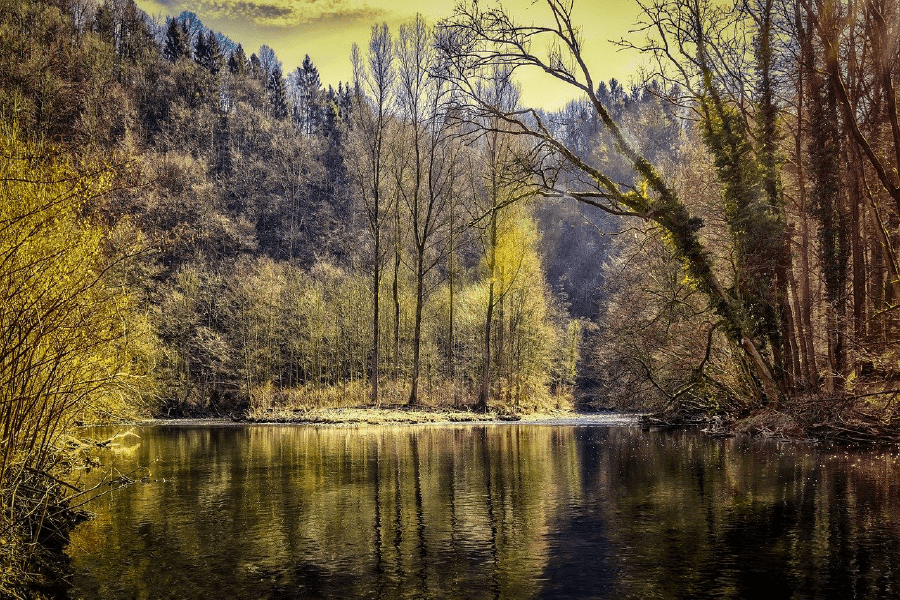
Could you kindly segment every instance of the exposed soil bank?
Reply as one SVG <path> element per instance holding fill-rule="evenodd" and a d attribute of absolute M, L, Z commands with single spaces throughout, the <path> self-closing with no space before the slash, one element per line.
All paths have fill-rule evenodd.
<path fill-rule="evenodd" d="M 809 397 L 793 399 L 779 408 L 765 407 L 751 411 L 719 414 L 712 416 L 705 414 L 673 412 L 645 417 L 641 420 L 643 426 L 673 427 L 691 425 L 704 425 L 704 433 L 714 437 L 724 437 L 736 434 L 745 434 L 796 441 L 821 442 L 833 442 L 859 445 L 900 444 L 900 412 L 891 402 L 872 403 L 866 396 L 840 398 Z"/>

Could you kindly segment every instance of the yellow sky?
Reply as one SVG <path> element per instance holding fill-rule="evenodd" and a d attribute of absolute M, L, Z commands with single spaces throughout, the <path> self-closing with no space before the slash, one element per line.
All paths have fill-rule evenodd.
<path fill-rule="evenodd" d="M 373 23 L 387 22 L 393 32 L 420 11 L 431 24 L 450 14 L 456 1 L 418 3 L 410 0 L 136 0 L 139 7 L 153 16 L 177 15 L 186 10 L 195 13 L 207 27 L 222 32 L 243 46 L 248 55 L 265 43 L 273 48 L 288 73 L 301 63 L 307 53 L 319 70 L 323 83 L 335 85 L 351 79 L 350 46 L 355 42 L 363 49 L 367 43 Z M 614 77 L 627 84 L 642 60 L 632 52 L 619 51 L 608 41 L 627 36 L 636 19 L 637 7 L 633 0 L 575 0 L 574 19 L 581 27 L 590 68 L 598 81 Z M 523 71 L 520 76 L 523 104 L 551 109 L 558 108 L 574 96 L 571 89 L 541 73 Z M 546 9 L 541 0 L 504 0 L 503 5 L 523 24 L 545 22 Z M 481 0 L 486 6 L 491 0 Z"/>

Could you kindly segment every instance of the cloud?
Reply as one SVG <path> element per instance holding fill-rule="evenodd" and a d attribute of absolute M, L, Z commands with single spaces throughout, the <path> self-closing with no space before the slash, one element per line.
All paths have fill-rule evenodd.
<path fill-rule="evenodd" d="M 255 2 L 251 0 L 199 0 L 190 2 L 190 9 L 205 18 L 235 20 L 249 20 L 258 26 L 284 27 L 309 26 L 319 24 L 346 24 L 358 22 L 373 22 L 383 17 L 386 11 L 369 6 L 364 0 L 272 0 Z M 160 0 L 163 4 L 171 7 L 182 6 L 184 0 Z"/>

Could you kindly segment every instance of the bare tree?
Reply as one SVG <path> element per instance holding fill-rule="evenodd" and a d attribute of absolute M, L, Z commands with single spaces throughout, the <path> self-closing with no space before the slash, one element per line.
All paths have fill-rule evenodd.
<path fill-rule="evenodd" d="M 766 396 L 777 401 L 782 395 L 773 374 L 772 363 L 760 351 L 744 305 L 719 280 L 709 253 L 698 233 L 703 221 L 690 214 L 685 204 L 650 161 L 629 141 L 597 94 L 596 84 L 583 56 L 580 32 L 572 19 L 572 0 L 545 0 L 550 13 L 549 25 L 519 25 L 501 8 L 483 9 L 476 3 L 459 6 L 453 16 L 443 23 L 442 50 L 453 68 L 453 79 L 467 102 L 465 109 L 471 115 L 490 117 L 488 129 L 530 139 L 535 149 L 531 153 L 538 185 L 544 195 L 570 197 L 614 214 L 634 216 L 655 223 L 666 235 L 674 252 L 697 287 L 706 294 L 722 321 L 722 328 L 730 340 L 742 349 Z M 479 73 L 500 65 L 513 70 L 529 67 L 537 68 L 583 92 L 614 142 L 617 150 L 631 165 L 638 185 L 628 186 L 615 182 L 600 169 L 584 161 L 553 134 L 536 111 L 527 109 L 504 110 L 486 101 L 478 85 Z M 563 179 L 558 176 L 564 172 L 572 175 Z"/>
<path fill-rule="evenodd" d="M 355 44 L 352 50 L 352 61 L 354 69 L 354 105 L 352 129 L 353 141 L 357 149 L 353 166 L 355 178 L 364 202 L 369 232 L 373 243 L 372 285 L 373 305 L 371 372 L 372 403 L 379 404 L 379 348 L 380 344 L 379 295 L 384 252 L 382 246 L 382 230 L 385 217 L 383 191 L 386 176 L 385 161 L 385 138 L 391 119 L 391 110 L 395 74 L 392 39 L 386 23 L 379 26 L 373 26 L 367 60 L 365 64 Z"/>
<path fill-rule="evenodd" d="M 413 239 L 416 294 L 413 343 L 413 362 L 410 393 L 408 403 L 412 406 L 420 403 L 418 387 L 420 371 L 423 311 L 427 293 L 426 277 L 438 264 L 441 254 L 435 240 L 440 230 L 446 226 L 451 197 L 451 174 L 453 155 L 449 124 L 444 111 L 449 86 L 444 78 L 431 76 L 430 69 L 437 68 L 432 34 L 420 14 L 413 23 L 401 27 L 396 45 L 398 63 L 399 101 L 410 139 L 408 151 L 412 153 L 411 181 L 398 187 L 409 215 Z"/>

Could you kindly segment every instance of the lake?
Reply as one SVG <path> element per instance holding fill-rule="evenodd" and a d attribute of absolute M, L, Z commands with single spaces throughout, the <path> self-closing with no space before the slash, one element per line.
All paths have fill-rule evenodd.
<path fill-rule="evenodd" d="M 99 455 L 104 468 L 144 480 L 100 497 L 88 507 L 97 516 L 74 531 L 69 549 L 75 578 L 70 598 L 641 598 L 900 598 L 900 461 L 896 450 L 856 451 L 742 438 L 712 440 L 693 430 L 643 431 L 637 427 L 499 424 L 454 426 L 181 425 L 91 429 L 84 432 L 100 440 L 129 429 L 133 433 Z"/>

